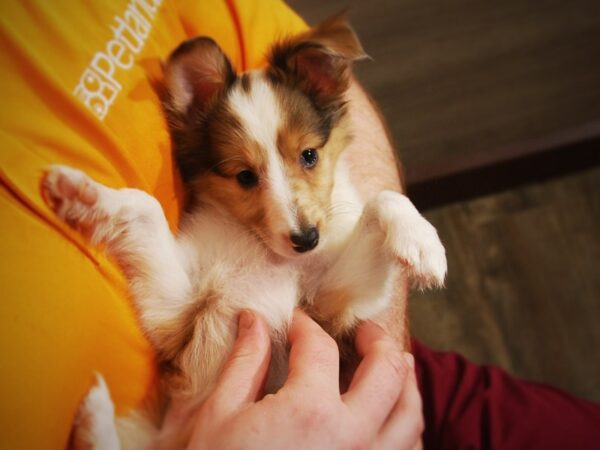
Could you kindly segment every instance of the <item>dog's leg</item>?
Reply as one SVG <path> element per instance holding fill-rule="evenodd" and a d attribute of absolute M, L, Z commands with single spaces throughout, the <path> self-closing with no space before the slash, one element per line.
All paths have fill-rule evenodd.
<path fill-rule="evenodd" d="M 436 230 L 418 211 L 407 197 L 397 192 L 389 191 L 383 191 L 372 201 L 365 206 L 361 220 L 362 227 L 366 221 L 367 228 L 374 225 L 378 226 L 385 238 L 383 248 L 398 261 L 411 279 L 419 288 L 442 287 L 447 269 L 447 264 L 445 250 L 439 238 Z"/>
<path fill-rule="evenodd" d="M 324 276 L 318 293 L 313 302 L 314 315 L 330 328 L 330 333 L 339 334 L 348 329 L 358 320 L 371 318 L 389 305 L 394 291 L 393 287 L 399 270 L 404 270 L 411 279 L 420 287 L 438 286 L 443 284 L 447 266 L 445 252 L 435 229 L 427 220 L 423 218 L 406 196 L 390 191 L 384 191 L 365 205 L 363 212 L 340 256 Z"/>
<path fill-rule="evenodd" d="M 96 383 L 90 390 L 82 402 L 75 418 L 71 435 L 69 448 L 73 450 L 118 450 L 121 448 L 116 429 L 114 407 L 108 388 L 102 376 L 97 375 Z"/>
<path fill-rule="evenodd" d="M 160 324 L 174 325 L 189 304 L 191 285 L 184 263 L 185 259 L 170 231 L 161 206 L 155 198 L 144 192 L 136 189 L 113 189 L 97 183 L 82 172 L 65 166 L 54 165 L 50 167 L 43 182 L 42 189 L 47 201 L 58 215 L 70 225 L 88 236 L 93 244 L 104 244 L 108 253 L 116 258 L 128 279 L 134 300 L 138 303 L 141 321 L 151 340 L 160 332 Z M 154 342 L 159 348 L 161 342 Z"/>

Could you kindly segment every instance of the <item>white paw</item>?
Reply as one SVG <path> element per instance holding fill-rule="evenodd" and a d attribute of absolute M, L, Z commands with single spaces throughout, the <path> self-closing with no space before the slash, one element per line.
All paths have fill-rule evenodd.
<path fill-rule="evenodd" d="M 60 217 L 71 226 L 75 228 L 81 228 L 90 225 L 93 218 L 92 212 L 98 200 L 98 191 L 97 184 L 81 171 L 60 165 L 51 165 L 47 171 L 42 183 L 42 192 L 45 199 L 49 205 L 56 213 Z"/>
<path fill-rule="evenodd" d="M 385 236 L 384 246 L 399 260 L 418 287 L 424 288 L 443 285 L 447 269 L 447 263 L 445 250 L 439 238 L 436 230 L 417 210 L 407 197 L 396 192 L 383 191 L 368 205 L 369 211 L 378 222 Z"/>
<path fill-rule="evenodd" d="M 115 425 L 115 417 L 114 406 L 107 386 L 102 376 L 98 374 L 96 376 L 96 385 L 92 387 L 82 402 L 76 416 L 73 424 L 72 439 L 72 448 L 77 449 L 112 450 L 118 450 L 120 446 Z"/>

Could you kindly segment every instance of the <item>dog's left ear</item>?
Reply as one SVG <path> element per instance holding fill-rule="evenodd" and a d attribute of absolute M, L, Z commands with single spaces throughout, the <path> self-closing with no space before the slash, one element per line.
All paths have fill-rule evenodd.
<path fill-rule="evenodd" d="M 324 21 L 307 32 L 295 37 L 276 44 L 270 52 L 268 73 L 276 80 L 297 86 L 319 102 L 326 102 L 340 97 L 347 89 L 350 76 L 351 62 L 367 57 L 356 35 L 343 15 L 339 15 Z"/>

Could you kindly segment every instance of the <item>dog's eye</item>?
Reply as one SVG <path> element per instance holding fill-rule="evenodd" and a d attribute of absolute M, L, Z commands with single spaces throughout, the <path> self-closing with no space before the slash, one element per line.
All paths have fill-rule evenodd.
<path fill-rule="evenodd" d="M 307 168 L 311 168 L 315 166 L 318 160 L 318 154 L 316 149 L 312 148 L 308 148 L 303 151 L 300 156 L 300 161 L 303 166 Z"/>
<path fill-rule="evenodd" d="M 258 178 L 256 174 L 251 171 L 247 170 L 243 170 L 236 175 L 236 179 L 241 186 L 245 188 L 250 188 L 255 186 L 258 182 Z"/>

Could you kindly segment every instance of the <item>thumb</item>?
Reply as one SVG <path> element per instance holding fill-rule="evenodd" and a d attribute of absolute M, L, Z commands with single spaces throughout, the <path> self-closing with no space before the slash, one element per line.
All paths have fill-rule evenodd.
<path fill-rule="evenodd" d="M 226 412 L 236 411 L 248 403 L 256 400 L 263 386 L 269 365 L 271 353 L 271 343 L 267 326 L 264 320 L 254 312 L 248 311 L 242 311 L 239 318 L 238 329 L 238 335 L 230 355 L 218 380 L 212 395 L 214 401 Z"/>

